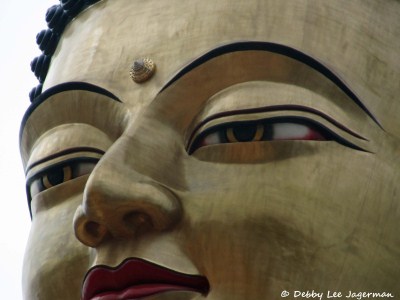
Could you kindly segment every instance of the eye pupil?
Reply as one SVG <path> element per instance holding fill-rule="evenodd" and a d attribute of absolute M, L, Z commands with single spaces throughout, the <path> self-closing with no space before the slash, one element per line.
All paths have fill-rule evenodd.
<path fill-rule="evenodd" d="M 55 168 L 49 171 L 42 179 L 43 186 L 46 188 L 49 188 L 60 184 L 71 179 L 71 167 L 69 166 L 63 166 L 65 167 L 61 167 Z"/>
<path fill-rule="evenodd" d="M 264 128 L 265 127 L 260 124 L 241 124 L 243 125 L 237 126 L 229 127 L 226 132 L 228 142 L 245 142 L 256 141 L 261 140 L 263 134 Z"/>
<path fill-rule="evenodd" d="M 63 168 L 58 168 L 52 171 L 47 174 L 47 178 L 50 184 L 52 185 L 56 185 L 62 183 L 64 180 L 64 172 Z"/>

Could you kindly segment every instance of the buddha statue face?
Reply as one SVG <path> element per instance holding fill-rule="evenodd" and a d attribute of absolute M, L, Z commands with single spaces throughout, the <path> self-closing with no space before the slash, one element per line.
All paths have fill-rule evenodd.
<path fill-rule="evenodd" d="M 32 227 L 24 261 L 23 286 L 25 299 L 58 300 L 85 299 L 210 299 L 214 300 L 257 299 L 278 299 L 283 291 L 334 291 L 347 295 L 349 291 L 372 291 L 399 294 L 399 191 L 400 103 L 398 98 L 400 74 L 398 17 L 400 3 L 396 1 L 310 1 L 250 0 L 153 1 L 110 0 L 99 2 L 81 13 L 67 26 L 59 42 L 43 87 L 42 99 L 28 112 L 22 127 L 21 152 L 27 174 L 28 195 L 32 217 Z M 155 64 L 155 73 L 142 83 L 133 82 L 128 74 L 133 63 L 135 72 L 145 71 L 146 63 L 140 58 L 150 58 Z"/>

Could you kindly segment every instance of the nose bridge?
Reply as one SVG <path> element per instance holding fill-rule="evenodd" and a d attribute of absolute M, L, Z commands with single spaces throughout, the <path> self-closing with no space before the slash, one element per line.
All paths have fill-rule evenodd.
<path fill-rule="evenodd" d="M 169 229 L 181 219 L 182 209 L 180 201 L 174 193 L 166 186 L 147 175 L 143 174 L 144 170 L 139 157 L 134 158 L 134 153 L 126 153 L 130 149 L 134 149 L 133 139 L 122 138 L 107 152 L 90 175 L 83 194 L 83 202 L 76 212 L 74 220 L 74 227 L 77 238 L 86 245 L 94 247 L 103 241 L 106 237 L 121 238 L 132 237 L 143 229 L 161 231 Z M 138 166 L 134 166 L 137 160 Z M 138 168 L 143 172 L 138 172 Z"/>

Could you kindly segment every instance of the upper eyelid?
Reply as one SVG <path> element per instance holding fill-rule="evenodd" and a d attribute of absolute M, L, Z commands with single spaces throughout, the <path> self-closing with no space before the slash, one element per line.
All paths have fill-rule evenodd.
<path fill-rule="evenodd" d="M 63 165 L 74 162 L 83 161 L 97 161 L 104 155 L 104 151 L 98 149 L 87 151 L 82 151 L 84 149 L 80 148 L 78 152 L 77 149 L 68 149 L 57 153 L 49 157 L 43 159 L 31 165 L 26 172 L 27 184 L 28 185 L 36 178 L 42 174 L 45 173 L 55 167 Z M 85 149 L 86 150 L 90 149 Z"/>
<path fill-rule="evenodd" d="M 315 71 L 321 74 L 342 91 L 358 106 L 382 129 L 382 125 L 348 85 L 338 77 L 335 73 L 322 63 L 316 59 L 294 48 L 281 44 L 268 42 L 252 41 L 242 41 L 228 44 L 213 49 L 198 58 L 192 62 L 175 75 L 161 90 L 161 92 L 184 75 L 192 70 L 196 67 L 205 63 L 210 60 L 219 56 L 229 54 L 235 52 L 243 53 L 249 50 L 257 51 L 261 51 L 268 53 L 278 54 L 286 58 L 290 58 L 306 65 Z"/>
<path fill-rule="evenodd" d="M 340 129 L 359 139 L 366 141 L 370 141 L 368 139 L 340 123 L 331 117 L 320 111 L 312 108 L 298 105 L 276 105 L 260 108 L 255 108 L 244 110 L 237 110 L 218 113 L 208 117 L 196 125 L 192 131 L 188 139 L 187 148 L 191 145 L 200 128 L 201 128 L 206 124 L 212 121 L 217 119 L 231 116 L 242 115 L 254 115 L 258 113 L 276 112 L 283 111 L 293 111 L 308 112 L 319 116 L 331 123 Z"/>
<path fill-rule="evenodd" d="M 64 156 L 71 154 L 80 153 L 86 153 L 86 152 L 90 153 L 103 155 L 105 153 L 104 151 L 97 148 L 89 147 L 75 147 L 73 148 L 69 148 L 55 153 L 44 158 L 38 160 L 28 166 L 27 167 L 26 173 L 27 173 L 32 169 L 38 165 L 51 160 Z"/>
<path fill-rule="evenodd" d="M 192 150 L 194 143 L 200 135 L 209 130 L 233 123 L 238 123 L 258 121 L 264 121 L 270 119 L 293 119 L 300 119 L 318 124 L 333 133 L 337 136 L 353 146 L 356 149 L 369 152 L 373 152 L 368 145 L 369 140 L 328 116 L 319 111 L 307 107 L 290 105 L 290 106 L 281 105 L 277 106 L 272 106 L 264 108 L 260 108 L 245 110 L 225 112 L 208 117 L 197 125 L 191 134 L 186 147 L 188 153 Z M 313 115 L 331 126 L 326 126 L 312 117 Z M 231 116 L 233 118 L 238 115 L 242 115 L 242 119 L 228 120 Z M 288 114 L 290 112 L 297 112 L 302 113 L 302 115 Z M 336 132 L 341 129 L 342 135 Z M 269 114 L 269 116 L 259 116 L 264 114 Z M 333 130 L 329 129 L 333 127 Z"/>
<path fill-rule="evenodd" d="M 43 176 L 50 171 L 58 167 L 62 167 L 80 162 L 97 162 L 99 159 L 91 157 L 80 157 L 78 158 L 74 158 L 68 159 L 45 167 L 39 171 L 33 174 L 28 178 L 27 182 L 27 186 L 28 186 L 35 180 Z"/>
<path fill-rule="evenodd" d="M 77 163 L 82 162 L 96 162 L 100 159 L 92 157 L 91 157 L 80 157 L 76 158 L 72 158 L 64 160 L 60 162 L 55 163 L 45 167 L 39 171 L 35 173 L 32 174 L 28 179 L 27 184 L 29 185 L 33 181 L 39 177 L 40 177 L 52 170 L 59 167 L 63 167 Z"/>

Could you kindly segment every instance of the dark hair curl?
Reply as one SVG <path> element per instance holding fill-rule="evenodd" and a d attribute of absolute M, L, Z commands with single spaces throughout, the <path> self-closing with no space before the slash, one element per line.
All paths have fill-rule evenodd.
<path fill-rule="evenodd" d="M 33 103 L 42 92 L 42 86 L 47 74 L 52 56 L 54 53 L 63 32 L 68 23 L 82 11 L 92 5 L 100 1 L 101 0 L 60 0 L 60 4 L 51 6 L 47 11 L 45 16 L 48 27 L 37 34 L 36 41 L 42 53 L 40 56 L 34 58 L 31 63 L 31 69 L 39 81 L 39 85 L 33 88 L 29 94 L 30 100 Z"/>

